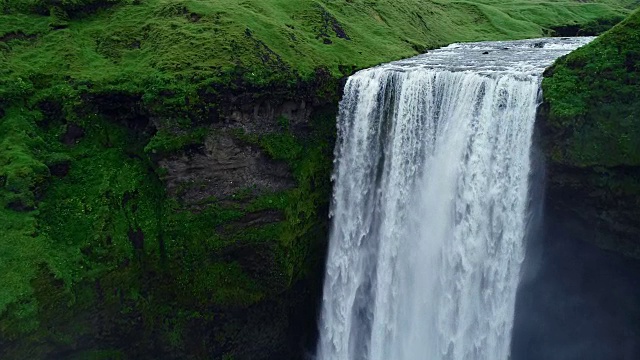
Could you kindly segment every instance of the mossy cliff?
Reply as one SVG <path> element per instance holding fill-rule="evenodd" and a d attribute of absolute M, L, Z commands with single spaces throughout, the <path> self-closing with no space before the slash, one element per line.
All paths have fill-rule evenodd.
<path fill-rule="evenodd" d="M 557 221 L 565 222 L 567 226 L 579 232 L 579 236 L 609 249 L 620 251 L 630 256 L 640 257 L 640 12 L 636 11 L 624 21 L 588 45 L 562 58 L 551 68 L 547 70 L 543 84 L 545 102 L 541 110 L 539 123 L 549 166 L 549 206 Z"/>
<path fill-rule="evenodd" d="M 335 118 L 342 79 L 357 69 L 408 56 L 453 41 L 533 37 L 550 33 L 555 26 L 611 23 L 629 12 L 622 1 L 536 3 L 485 0 L 477 2 L 398 0 L 271 1 L 131 0 L 1 0 L 0 5 L 0 282 L 0 358 L 16 359 L 63 358 L 169 358 L 282 359 L 299 357 L 313 329 L 325 247 Z"/>

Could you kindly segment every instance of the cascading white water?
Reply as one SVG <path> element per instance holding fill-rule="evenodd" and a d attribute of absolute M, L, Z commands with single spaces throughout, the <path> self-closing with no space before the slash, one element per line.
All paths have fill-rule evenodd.
<path fill-rule="evenodd" d="M 506 360 L 509 356 L 516 292 L 525 245 L 531 141 L 542 71 L 558 57 L 588 42 L 592 38 L 574 38 L 457 44 L 414 58 L 358 72 L 347 81 L 338 120 L 331 237 L 327 264 L 317 357 L 321 360 Z"/>

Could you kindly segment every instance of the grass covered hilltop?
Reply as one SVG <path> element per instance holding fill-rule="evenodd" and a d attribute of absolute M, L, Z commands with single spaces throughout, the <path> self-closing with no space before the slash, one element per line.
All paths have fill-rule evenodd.
<path fill-rule="evenodd" d="M 298 358 L 312 338 L 325 237 L 335 113 L 340 92 L 340 79 L 361 68 L 409 56 L 455 41 L 515 39 L 579 30 L 584 34 L 600 32 L 625 17 L 639 1 L 559 1 L 279 0 L 0 0 L 0 335 L 0 359 L 69 358 L 221 358 L 225 359 Z M 575 116 L 573 104 L 560 116 Z"/>

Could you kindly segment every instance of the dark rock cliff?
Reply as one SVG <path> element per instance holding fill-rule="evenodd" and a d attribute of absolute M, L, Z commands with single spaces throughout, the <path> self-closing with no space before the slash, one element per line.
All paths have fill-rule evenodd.
<path fill-rule="evenodd" d="M 547 70 L 543 84 L 544 102 L 540 109 L 537 125 L 542 138 L 543 148 L 547 156 L 548 168 L 547 217 L 550 221 L 559 223 L 582 239 L 595 243 L 608 249 L 619 251 L 629 256 L 640 257 L 640 12 L 636 11 L 627 19 L 588 45 L 558 60 L 554 66 Z"/>

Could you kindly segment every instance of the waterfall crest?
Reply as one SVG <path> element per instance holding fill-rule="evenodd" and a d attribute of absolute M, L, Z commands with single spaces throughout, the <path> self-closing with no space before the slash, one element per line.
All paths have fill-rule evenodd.
<path fill-rule="evenodd" d="M 558 57 L 588 42 L 591 38 L 574 38 L 457 44 L 410 59 L 360 71 L 347 80 L 338 120 L 331 236 L 326 271 L 317 358 L 323 360 L 459 360 L 506 360 L 509 356 L 516 290 L 524 254 L 527 217 L 531 142 L 542 71 Z"/>

